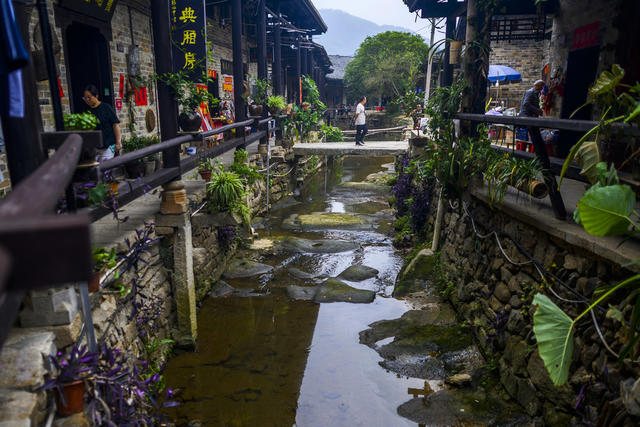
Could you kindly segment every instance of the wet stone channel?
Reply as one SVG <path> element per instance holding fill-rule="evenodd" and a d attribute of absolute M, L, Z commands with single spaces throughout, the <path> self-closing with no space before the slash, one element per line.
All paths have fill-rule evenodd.
<path fill-rule="evenodd" d="M 403 299 L 392 298 L 395 280 L 403 265 L 404 255 L 392 247 L 393 213 L 388 204 L 390 189 L 378 182 L 393 171 L 393 158 L 347 157 L 307 181 L 299 196 L 276 205 L 268 217 L 256 223 L 260 237 L 249 250 L 240 251 L 200 309 L 198 351 L 178 354 L 169 361 L 165 381 L 177 391 L 179 406 L 170 409 L 169 416 L 177 426 L 386 426 L 445 425 L 522 425 L 530 422 L 518 407 L 506 402 L 489 363 L 481 357 L 466 326 L 457 322 L 454 311 L 427 282 L 426 290 Z"/>

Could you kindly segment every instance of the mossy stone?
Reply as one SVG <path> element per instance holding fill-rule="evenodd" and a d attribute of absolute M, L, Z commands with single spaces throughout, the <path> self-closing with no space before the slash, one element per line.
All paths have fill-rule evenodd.
<path fill-rule="evenodd" d="M 377 276 L 379 272 L 377 269 L 370 267 L 362 265 L 354 265 L 349 267 L 337 276 L 341 279 L 354 282 L 357 282 L 369 279 Z"/>
<path fill-rule="evenodd" d="M 375 294 L 373 291 L 358 289 L 352 287 L 337 279 L 329 279 L 323 282 L 315 296 L 314 301 L 322 303 L 323 302 L 340 302 L 363 303 L 371 303 L 375 298 Z"/>
<path fill-rule="evenodd" d="M 334 227 L 356 225 L 365 223 L 365 220 L 355 215 L 339 213 L 325 213 L 321 214 L 311 214 L 299 215 L 297 219 L 302 227 Z"/>

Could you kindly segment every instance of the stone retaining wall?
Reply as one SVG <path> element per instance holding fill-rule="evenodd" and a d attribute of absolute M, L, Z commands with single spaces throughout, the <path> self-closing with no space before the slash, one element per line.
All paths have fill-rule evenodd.
<path fill-rule="evenodd" d="M 481 349 L 498 370 L 502 384 L 510 396 L 523 406 L 530 416 L 542 417 L 546 425 L 572 425 L 585 419 L 604 421 L 605 426 L 617 415 L 620 422 L 634 423 L 629 415 L 625 415 L 623 402 L 620 398 L 621 382 L 626 379 L 632 383 L 640 374 L 638 364 L 626 363 L 619 365 L 602 343 L 589 316 L 579 323 L 574 343 L 574 353 L 568 383 L 560 387 L 553 385 L 538 353 L 531 320 L 536 307 L 531 306 L 533 295 L 542 288 L 550 287 L 563 298 L 574 301 L 576 297 L 557 283 L 543 281 L 532 265 L 514 265 L 505 258 L 494 238 L 480 239 L 474 232 L 469 216 L 445 203 L 447 207 L 441 236 L 439 285 L 442 294 L 447 295 L 461 318 L 470 324 Z M 571 287 L 590 298 L 595 289 L 631 276 L 630 272 L 590 251 L 570 244 L 511 216 L 503 211 L 492 210 L 481 200 L 473 197 L 468 208 L 476 220 L 488 228 L 478 225 L 480 233 L 485 234 L 492 230 L 509 233 L 538 261 Z M 621 323 L 598 314 L 600 328 L 608 344 L 618 352 L 622 347 Z M 515 245 L 503 237 L 501 241 L 506 255 L 515 262 L 527 262 L 526 258 Z M 548 291 L 543 291 L 573 318 L 586 306 L 561 302 Z M 624 312 L 628 319 L 633 301 L 622 291 L 620 297 L 609 302 Z M 436 218 L 433 208 L 431 223 Z M 582 390 L 583 398 L 578 401 Z"/>

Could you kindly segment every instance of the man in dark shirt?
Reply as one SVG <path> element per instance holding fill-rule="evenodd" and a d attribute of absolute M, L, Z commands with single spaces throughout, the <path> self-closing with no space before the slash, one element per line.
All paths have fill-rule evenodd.
<path fill-rule="evenodd" d="M 542 111 L 539 105 L 540 99 L 540 92 L 543 88 L 545 84 L 543 80 L 539 80 L 534 83 L 532 88 L 526 91 L 522 99 L 520 109 L 519 116 L 530 117 L 538 117 L 542 115 Z"/>

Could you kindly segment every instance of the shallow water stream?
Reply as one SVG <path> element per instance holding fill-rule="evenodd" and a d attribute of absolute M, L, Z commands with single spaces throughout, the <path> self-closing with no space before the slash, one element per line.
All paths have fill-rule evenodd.
<path fill-rule="evenodd" d="M 258 226 L 260 238 L 252 249 L 238 255 L 244 259 L 275 267 L 272 271 L 249 278 L 224 279 L 235 291 L 225 297 L 208 297 L 198 314 L 199 336 L 197 352 L 179 354 L 171 359 L 166 370 L 167 385 L 181 390 L 178 394 L 181 405 L 171 409 L 170 416 L 177 425 L 244 426 L 349 426 L 462 425 L 511 424 L 518 414 L 499 405 L 485 391 L 492 386 L 483 379 L 483 386 L 461 393 L 450 393 L 443 380 L 446 375 L 462 370 L 466 365 L 447 371 L 460 358 L 483 362 L 473 347 L 472 340 L 464 329 L 455 329 L 455 340 L 443 328 L 457 327 L 452 312 L 447 311 L 432 293 L 432 307 L 392 298 L 393 285 L 404 259 L 392 246 L 391 233 L 393 218 L 386 199 L 390 196 L 388 188 L 359 183 L 371 174 L 391 169 L 392 158 L 347 157 L 340 164 L 309 179 L 299 196 L 276 207 Z M 344 302 L 322 303 L 291 299 L 291 286 L 307 291 L 353 265 L 363 265 L 378 269 L 378 276 L 360 281 L 342 281 L 350 286 L 375 292 L 375 300 L 367 305 Z M 404 318 L 417 307 L 422 315 L 436 312 L 428 325 L 411 323 L 412 335 L 400 326 L 382 324 L 382 331 L 368 326 L 377 321 Z M 334 213 L 355 214 L 357 219 L 348 224 L 300 222 L 303 214 Z M 459 348 L 447 345 L 448 339 L 459 343 L 461 335 L 464 344 Z M 424 335 L 431 345 L 416 344 L 416 336 L 422 340 Z"/>

